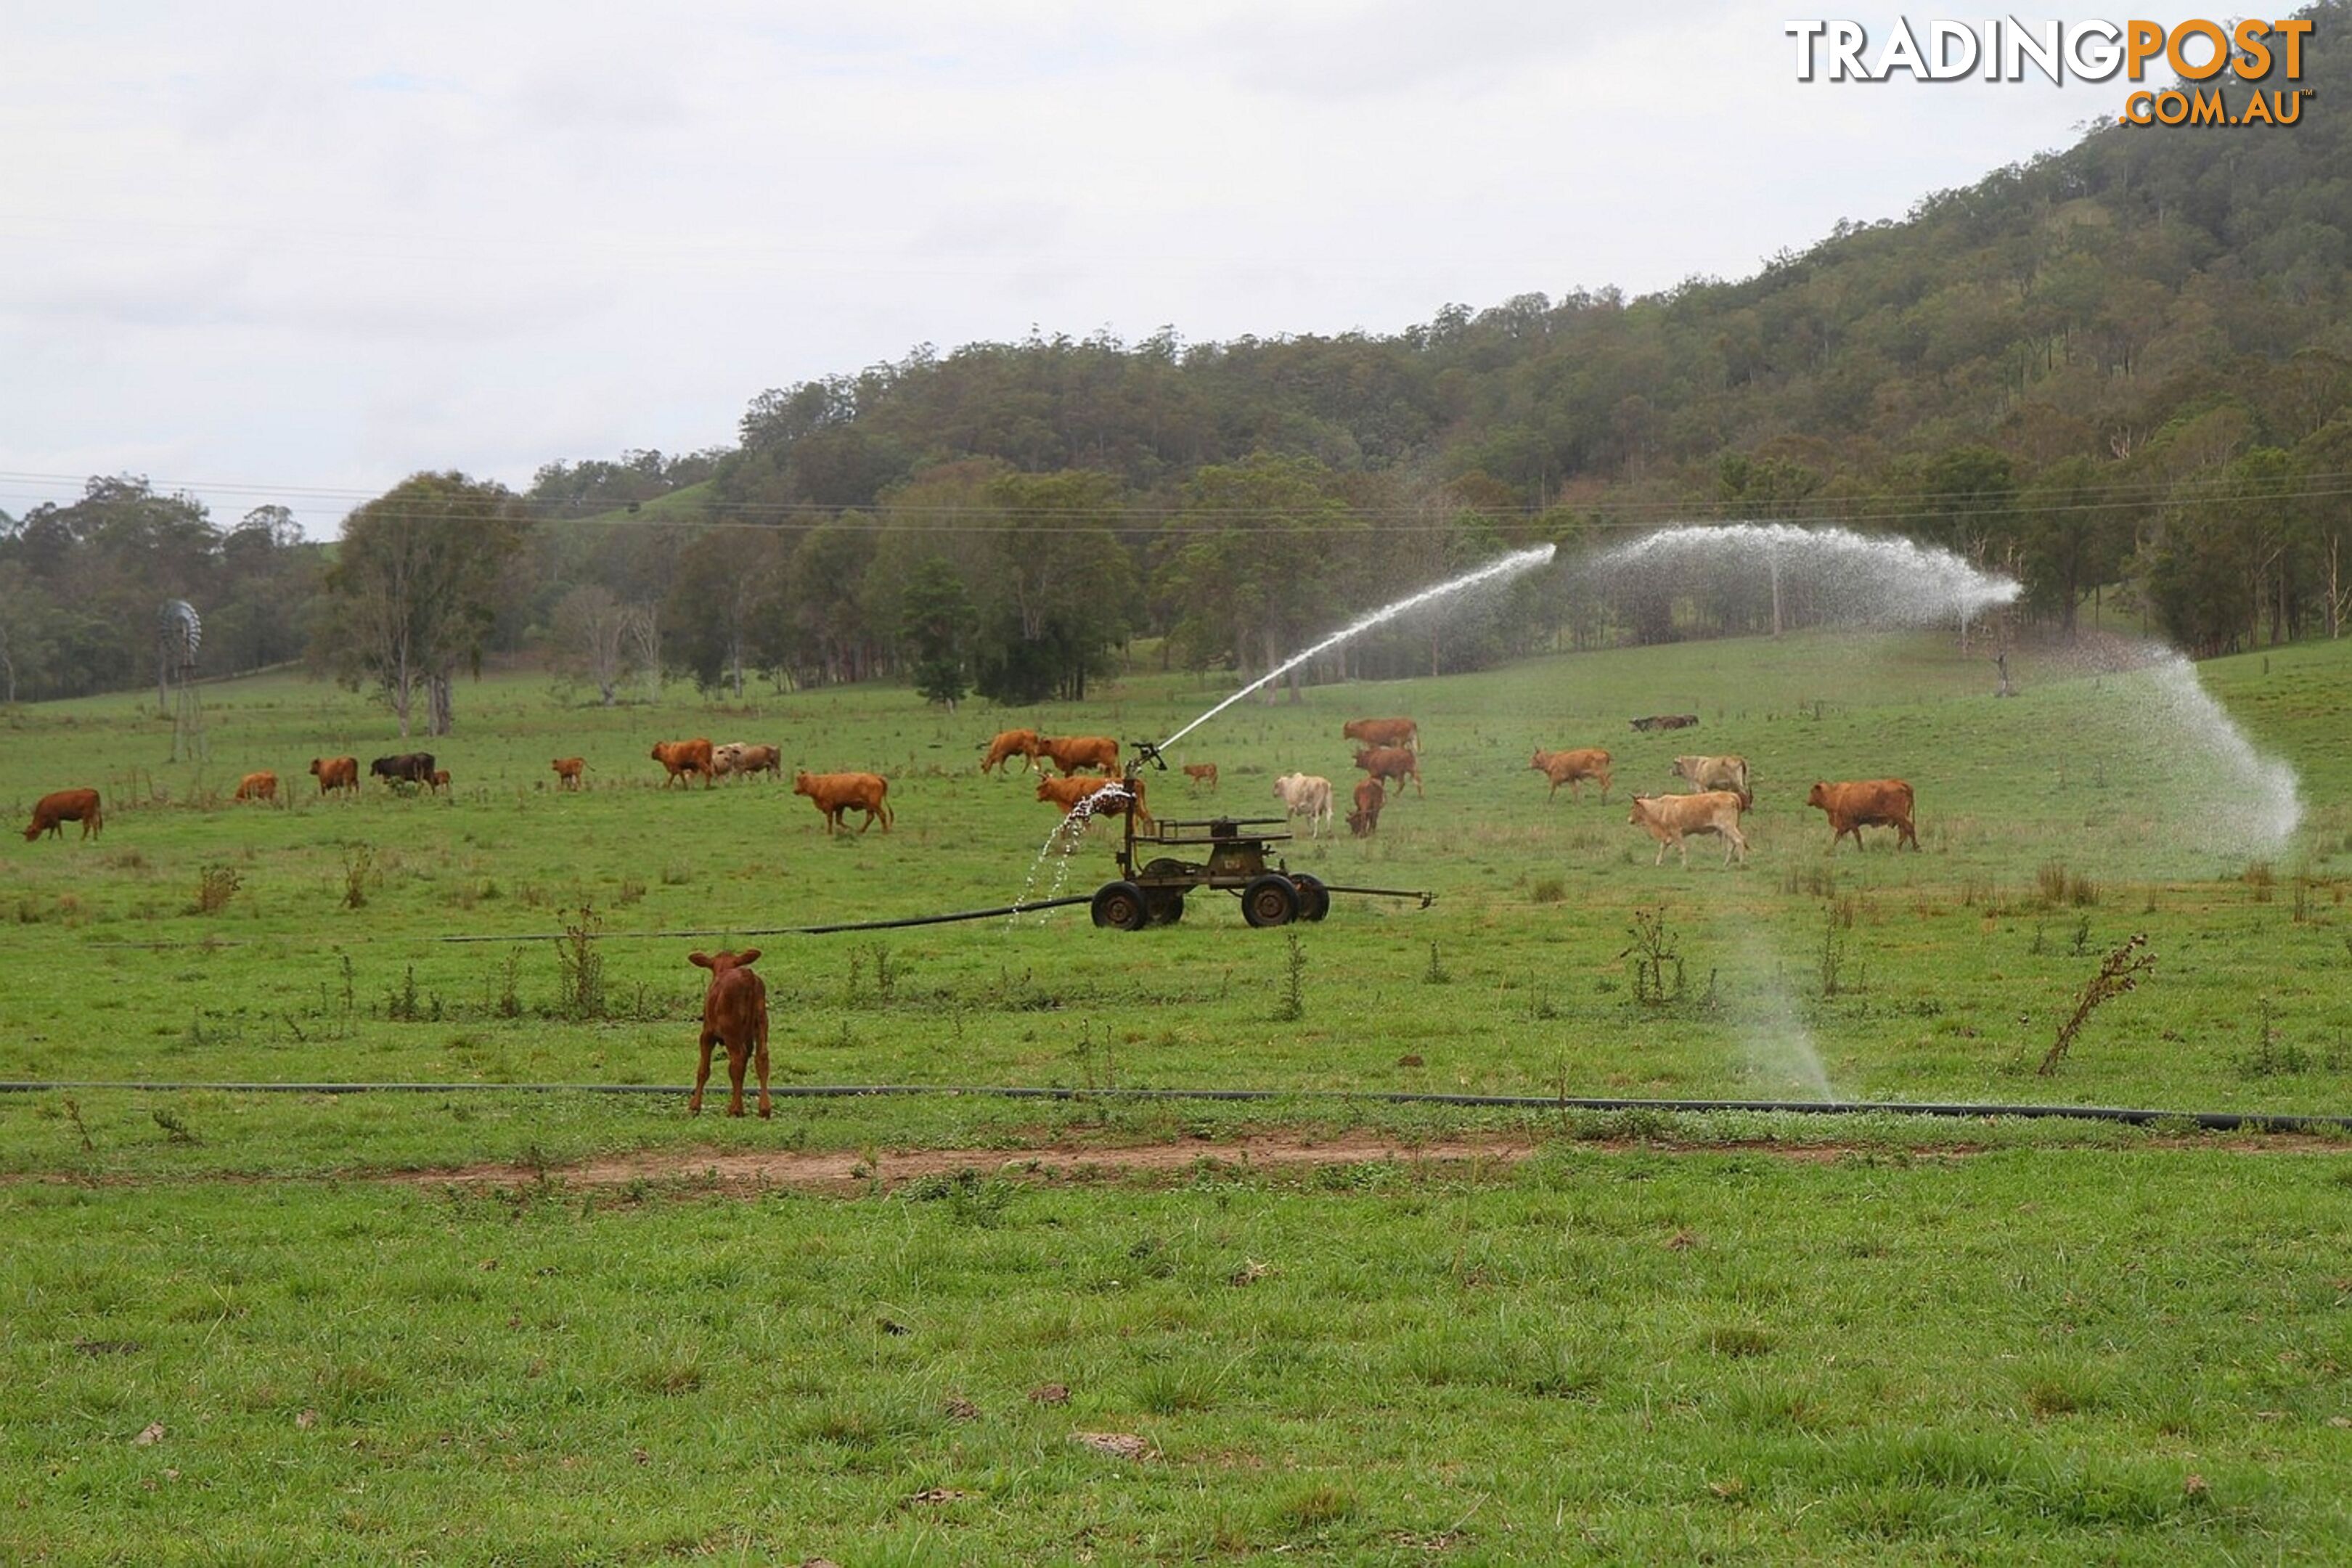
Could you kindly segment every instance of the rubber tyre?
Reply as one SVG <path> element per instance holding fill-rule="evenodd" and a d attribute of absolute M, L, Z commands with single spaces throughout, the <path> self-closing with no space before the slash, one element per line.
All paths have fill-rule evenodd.
<path fill-rule="evenodd" d="M 1331 905 L 1329 890 L 1319 879 L 1308 873 L 1292 874 L 1291 879 L 1298 894 L 1298 918 L 1310 922 L 1319 922 L 1328 914 Z"/>
<path fill-rule="evenodd" d="M 1185 896 L 1181 891 L 1173 889 L 1147 889 L 1144 894 L 1149 923 L 1156 926 L 1180 924 L 1184 912 Z"/>
<path fill-rule="evenodd" d="M 1131 931 L 1142 930 L 1148 920 L 1145 894 L 1136 884 L 1123 879 L 1104 884 L 1094 896 L 1091 902 L 1091 916 L 1095 926 Z"/>
<path fill-rule="evenodd" d="M 1245 922 L 1252 927 L 1263 929 L 1286 925 L 1297 917 L 1300 907 L 1299 891 L 1288 877 L 1269 873 L 1255 879 L 1245 886 L 1242 893 L 1242 906 Z"/>

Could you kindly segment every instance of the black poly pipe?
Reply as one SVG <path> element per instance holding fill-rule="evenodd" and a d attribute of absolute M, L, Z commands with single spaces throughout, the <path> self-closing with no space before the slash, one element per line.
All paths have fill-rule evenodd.
<path fill-rule="evenodd" d="M 1305 1100 L 1395 1105 L 1433 1104 L 1457 1108 L 1696 1113 L 1731 1111 L 1825 1115 L 1885 1114 L 1948 1119 L 2059 1119 L 2137 1125 L 2186 1121 L 2205 1131 L 2288 1131 L 2315 1129 L 2352 1131 L 2352 1116 L 2279 1112 L 2190 1112 L 2143 1108 L 1986 1103 L 1627 1099 L 1325 1089 L 1082 1089 L 1064 1087 L 922 1085 L 799 1085 L 774 1087 L 772 1099 L 821 1099 L 939 1095 L 1014 1100 L 1258 1102 Z M 604 1095 L 687 1095 L 688 1086 L 384 1082 L 322 1083 L 64 1080 L 0 1080 L 0 1094 L 77 1090 L 313 1094 L 498 1092 Z"/>
<path fill-rule="evenodd" d="M 597 932 L 595 941 L 765 936 L 793 934 L 813 935 L 907 928 L 1007 916 L 1090 902 L 1092 895 L 1073 895 L 1038 901 L 979 910 L 879 921 L 783 928 L 756 928 L 629 932 Z M 429 939 L 441 943 L 512 942 L 566 940 L 564 933 L 520 933 L 509 935 L 456 935 Z"/>

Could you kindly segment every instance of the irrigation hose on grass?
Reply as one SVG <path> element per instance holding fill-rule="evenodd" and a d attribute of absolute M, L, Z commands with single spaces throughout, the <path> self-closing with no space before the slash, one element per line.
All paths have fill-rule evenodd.
<path fill-rule="evenodd" d="M 2352 1116 L 2266 1111 L 2186 1111 L 2145 1108 L 1959 1102 L 1824 1101 L 1756 1100 L 1675 1100 L 1326 1089 L 1081 1089 L 1062 1086 L 898 1085 L 778 1085 L 771 1098 L 815 1100 L 934 1096 L 1069 1101 L 1097 1100 L 1249 1103 L 1296 1101 L 1536 1110 L 1695 1114 L 1730 1112 L 1842 1116 L 1877 1114 L 1954 1120 L 2068 1120 L 2139 1126 L 2177 1123 L 2207 1131 L 2352 1131 Z M 0 1094 L 75 1091 L 286 1093 L 334 1096 L 366 1093 L 445 1094 L 467 1092 L 685 1097 L 690 1090 L 684 1085 L 446 1082 L 226 1082 L 146 1080 L 0 1080 Z"/>

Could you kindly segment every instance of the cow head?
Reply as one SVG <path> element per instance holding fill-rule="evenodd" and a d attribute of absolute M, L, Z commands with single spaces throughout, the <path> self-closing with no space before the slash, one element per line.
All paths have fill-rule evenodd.
<path fill-rule="evenodd" d="M 1818 782 L 1811 786 L 1807 798 L 1807 805 L 1811 807 L 1826 809 L 1828 803 L 1828 789 L 1825 784 Z"/>
<path fill-rule="evenodd" d="M 812 795 L 810 785 L 810 775 L 803 769 L 794 773 L 794 794 L 803 795 Z"/>

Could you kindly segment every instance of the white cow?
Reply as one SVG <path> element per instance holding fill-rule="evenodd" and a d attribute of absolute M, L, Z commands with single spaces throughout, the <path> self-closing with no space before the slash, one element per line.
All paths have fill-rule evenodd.
<path fill-rule="evenodd" d="M 1749 795 L 1748 766 L 1746 757 L 1736 755 L 1683 755 L 1674 759 L 1673 772 L 1690 784 L 1692 793 L 1726 789 L 1743 795 Z"/>
<path fill-rule="evenodd" d="M 1306 816 L 1310 822 L 1310 836 L 1318 837 L 1322 827 L 1329 824 L 1333 816 L 1332 786 L 1328 778 L 1296 773 L 1282 775 L 1274 782 L 1273 794 L 1284 802 L 1287 817 Z"/>
<path fill-rule="evenodd" d="M 1628 822 L 1647 831 L 1659 845 L 1654 865 L 1662 864 L 1665 847 L 1676 847 L 1685 870 L 1688 867 L 1686 837 L 1696 834 L 1715 834 L 1725 839 L 1725 865 L 1731 865 L 1735 851 L 1741 865 L 1746 863 L 1748 847 L 1738 823 L 1748 797 L 1733 792 L 1709 792 L 1682 795 L 1634 796 Z"/>

